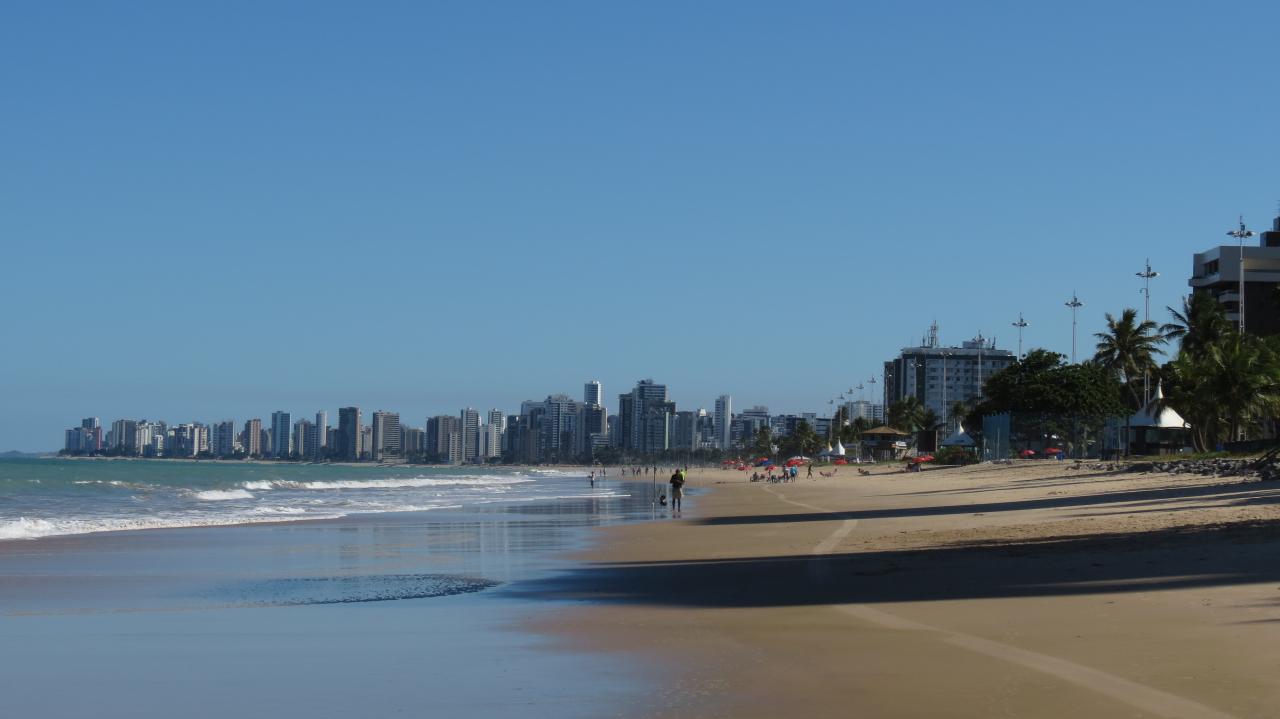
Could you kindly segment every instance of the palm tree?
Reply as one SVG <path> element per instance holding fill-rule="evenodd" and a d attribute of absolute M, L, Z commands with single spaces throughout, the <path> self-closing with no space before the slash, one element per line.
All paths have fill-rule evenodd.
<path fill-rule="evenodd" d="M 948 410 L 948 431 L 961 424 L 969 413 L 970 409 L 968 405 L 962 401 L 953 401 Z"/>
<path fill-rule="evenodd" d="M 919 429 L 928 430 L 938 430 L 943 424 L 941 417 L 936 411 L 931 408 L 926 408 L 923 413 L 920 420 Z"/>
<path fill-rule="evenodd" d="M 1169 401 L 1193 426 L 1198 449 L 1212 449 L 1219 441 L 1234 441 L 1247 434 L 1263 420 L 1280 410 L 1280 349 L 1276 342 L 1240 334 L 1230 327 L 1222 338 L 1204 348 L 1199 356 L 1184 352 L 1171 364 L 1179 390 Z"/>
<path fill-rule="evenodd" d="M 852 422 L 842 427 L 839 437 L 844 444 L 851 444 L 857 442 L 861 437 L 863 432 L 870 428 L 870 424 L 862 415 L 854 418 Z"/>
<path fill-rule="evenodd" d="M 924 418 L 924 408 L 919 399 L 913 395 L 908 396 L 892 404 L 888 410 L 887 417 L 889 424 L 898 429 L 908 432 L 913 432 L 922 427 Z"/>
<path fill-rule="evenodd" d="M 1160 331 L 1166 341 L 1178 340 L 1180 351 L 1195 356 L 1200 356 L 1211 346 L 1221 341 L 1232 328 L 1227 319 L 1222 305 L 1206 292 L 1196 292 L 1188 297 L 1184 297 L 1181 311 L 1166 307 L 1174 320 L 1161 326 Z"/>
<path fill-rule="evenodd" d="M 1110 313 L 1106 314 L 1107 332 L 1094 333 L 1098 341 L 1094 362 L 1122 376 L 1129 389 L 1135 407 L 1141 406 L 1142 398 L 1138 393 L 1137 380 L 1158 367 L 1153 356 L 1160 351 L 1159 346 L 1166 341 L 1164 336 L 1156 332 L 1156 324 L 1149 320 L 1139 323 L 1136 319 L 1136 309 L 1126 308 L 1118 321 Z"/>

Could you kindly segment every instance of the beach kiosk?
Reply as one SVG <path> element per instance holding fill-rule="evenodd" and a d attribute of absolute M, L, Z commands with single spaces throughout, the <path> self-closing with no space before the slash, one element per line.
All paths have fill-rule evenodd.
<path fill-rule="evenodd" d="M 863 442 L 872 457 L 878 461 L 890 461 L 900 459 L 906 455 L 907 441 L 911 434 L 886 425 L 882 425 L 862 432 L 862 438 Z"/>
<path fill-rule="evenodd" d="M 1173 409 L 1165 403 L 1161 385 L 1158 383 L 1153 397 L 1141 410 L 1130 417 L 1128 423 L 1129 454 L 1154 455 L 1178 453 L 1190 444 L 1190 425 Z"/>
<path fill-rule="evenodd" d="M 976 443 L 963 427 L 962 423 L 957 423 L 956 431 L 941 442 L 941 446 L 947 447 L 952 446 L 967 448 L 972 448 L 976 446 Z"/>
<path fill-rule="evenodd" d="M 957 422 L 956 431 L 941 442 L 941 447 L 958 447 L 972 452 L 976 447 L 976 443 L 964 428 L 962 423 Z"/>

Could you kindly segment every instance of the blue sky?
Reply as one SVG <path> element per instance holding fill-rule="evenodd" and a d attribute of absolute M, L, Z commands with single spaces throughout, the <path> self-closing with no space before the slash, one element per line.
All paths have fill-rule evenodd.
<path fill-rule="evenodd" d="M 1238 212 L 1259 229 L 1269 225 L 1279 199 L 1275 35 L 1280 7 L 1267 3 L 757 3 L 740 2 L 6 3 L 0 8 L 0 233 L 5 346 L 0 356 L 0 449 L 51 449 L 81 416 L 211 420 L 355 405 L 401 411 L 406 423 L 466 406 L 507 408 L 600 378 L 610 399 L 644 376 L 666 382 L 680 407 L 709 406 L 720 392 L 781 411 L 818 411 L 834 393 L 878 373 L 880 364 L 937 320 L 948 344 L 983 332 L 1012 349 L 1018 312 L 1030 321 L 1025 344 L 1070 351 L 1070 314 L 1062 303 L 1079 291 L 1082 347 L 1107 313 L 1142 304 L 1136 273 L 1148 255 L 1157 271 L 1152 308 L 1179 303 L 1195 252 L 1223 241 Z"/>

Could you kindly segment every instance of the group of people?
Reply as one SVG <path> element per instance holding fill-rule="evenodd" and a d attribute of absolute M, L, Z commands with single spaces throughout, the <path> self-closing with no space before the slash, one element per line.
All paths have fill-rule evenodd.
<path fill-rule="evenodd" d="M 758 471 L 752 473 L 751 481 L 755 482 L 760 481 L 766 481 L 775 483 L 780 482 L 792 482 L 797 480 L 799 471 L 797 466 L 793 466 L 778 468 L 771 465 L 767 467 L 767 474 L 762 474 Z M 807 467 L 807 478 L 812 478 L 813 474 L 812 464 Z M 780 474 L 775 475 L 776 469 L 781 469 Z"/>

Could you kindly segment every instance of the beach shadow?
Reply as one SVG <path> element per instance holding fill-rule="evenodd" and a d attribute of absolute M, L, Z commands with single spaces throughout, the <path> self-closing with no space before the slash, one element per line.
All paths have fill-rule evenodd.
<path fill-rule="evenodd" d="M 1225 500 L 1242 493 L 1249 493 L 1253 504 L 1280 503 L 1280 485 L 1262 485 L 1257 482 L 1239 482 L 1230 484 L 1191 486 L 1105 492 L 1086 495 L 1068 495 L 1008 501 L 886 508 L 854 509 L 844 511 L 712 517 L 695 521 L 705 526 L 792 523 L 815 521 L 855 520 L 922 517 L 982 513 L 986 514 L 1027 510 L 1091 507 L 1115 504 L 1138 504 L 1211 499 L 1219 496 Z"/>
<path fill-rule="evenodd" d="M 593 564 L 542 580 L 510 587 L 510 593 L 526 598 L 679 606 L 744 608 L 859 603 L 938 601 L 960 599 L 1054 596 L 1155 591 L 1280 581 L 1280 563 L 1274 562 L 1280 519 L 1222 525 L 1041 539 L 1031 541 L 958 544 L 926 549 L 866 552 L 816 556 L 801 555 L 685 561 Z"/>

